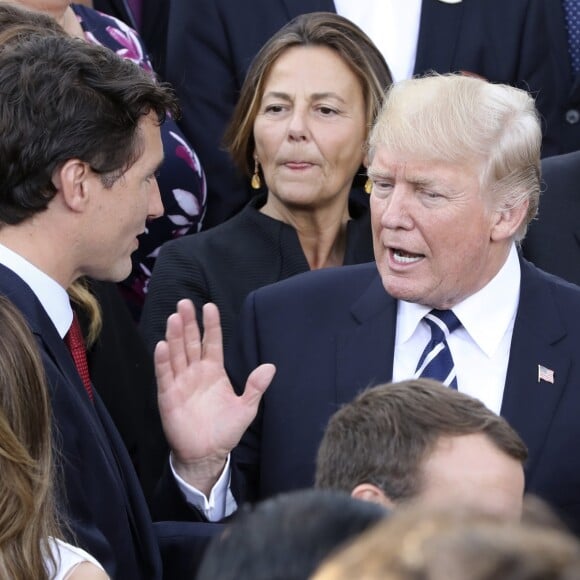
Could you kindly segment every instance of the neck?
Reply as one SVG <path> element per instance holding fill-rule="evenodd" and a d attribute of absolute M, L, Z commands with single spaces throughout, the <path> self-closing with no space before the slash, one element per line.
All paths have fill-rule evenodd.
<path fill-rule="evenodd" d="M 310 268 L 315 269 L 343 265 L 346 246 L 346 230 L 349 217 L 347 200 L 340 204 L 336 203 L 331 206 L 318 208 L 306 207 L 289 207 L 281 203 L 273 196 L 269 195 L 266 203 L 260 210 L 263 214 L 290 225 L 296 230 L 298 238 Z"/>
<path fill-rule="evenodd" d="M 20 256 L 35 266 L 58 283 L 64 288 L 68 287 L 77 276 L 74 270 L 67 261 L 61 258 L 67 255 L 67 248 L 59 245 L 58 236 L 52 235 L 50 230 L 44 227 L 44 224 L 37 223 L 34 217 L 18 225 L 4 225 L 0 230 L 0 243 Z M 42 239 L 37 239 L 38 231 L 43 232 Z M 71 243 L 67 244 L 70 253 Z M 66 235 L 61 239 L 67 239 Z"/>

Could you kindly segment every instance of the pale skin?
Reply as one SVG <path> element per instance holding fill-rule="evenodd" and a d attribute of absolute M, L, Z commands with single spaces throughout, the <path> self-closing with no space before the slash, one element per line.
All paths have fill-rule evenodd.
<path fill-rule="evenodd" d="M 57 22 L 69 35 L 84 38 L 84 33 L 81 26 L 72 9 L 68 0 L 13 0 L 14 3 L 33 11 L 45 13 L 55 19 Z M 89 6 L 93 3 L 91 2 L 79 2 Z"/>
<path fill-rule="evenodd" d="M 516 520 L 521 517 L 524 488 L 524 474 L 522 464 L 502 451 L 482 432 L 465 435 L 440 437 L 433 450 L 425 457 L 420 466 L 421 485 L 416 496 L 405 501 L 431 507 L 454 506 L 461 505 L 472 507 L 509 519 Z M 397 503 L 379 487 L 371 483 L 361 483 L 352 490 L 351 495 L 355 498 L 380 504 L 390 508 L 396 507 Z"/>
<path fill-rule="evenodd" d="M 82 562 L 74 568 L 65 576 L 65 580 L 109 580 L 110 577 L 101 569 L 90 562 Z"/>
<path fill-rule="evenodd" d="M 366 110 L 361 82 L 337 52 L 325 46 L 296 46 L 288 49 L 280 55 L 266 78 L 261 103 L 254 122 L 255 158 L 259 164 L 269 192 L 267 201 L 260 211 L 269 216 L 293 226 L 311 269 L 343 265 L 346 242 L 346 225 L 349 219 L 348 199 L 353 179 L 363 160 L 367 127 Z"/>
<path fill-rule="evenodd" d="M 236 446 L 257 412 L 260 399 L 274 376 L 275 368 L 273 364 L 261 364 L 249 376 L 242 396 L 238 396 L 234 391 L 224 368 L 221 328 L 217 307 L 213 304 L 206 304 L 203 309 L 204 336 L 201 340 L 192 301 L 183 299 L 177 304 L 177 312 L 168 317 L 166 340 L 158 342 L 154 355 L 158 390 L 158 401 L 165 434 L 172 450 L 174 468 L 182 478 L 207 496 L 223 470 L 229 452 Z"/>

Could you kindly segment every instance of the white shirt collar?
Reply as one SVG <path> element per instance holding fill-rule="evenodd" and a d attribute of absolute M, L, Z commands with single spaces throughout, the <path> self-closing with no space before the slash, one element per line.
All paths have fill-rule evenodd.
<path fill-rule="evenodd" d="M 521 276 L 519 261 L 515 244 L 513 244 L 506 261 L 498 273 L 486 286 L 457 305 L 452 309 L 473 341 L 490 357 L 494 354 L 513 319 L 518 308 Z M 430 311 L 430 307 L 403 301 L 399 301 L 397 315 L 397 330 L 401 345 L 412 337 L 425 314 Z"/>
<path fill-rule="evenodd" d="M 68 295 L 65 289 L 52 278 L 21 256 L 0 243 L 0 262 L 20 277 L 32 290 L 40 302 L 55 326 L 61 338 L 65 336 L 72 323 L 73 315 Z"/>

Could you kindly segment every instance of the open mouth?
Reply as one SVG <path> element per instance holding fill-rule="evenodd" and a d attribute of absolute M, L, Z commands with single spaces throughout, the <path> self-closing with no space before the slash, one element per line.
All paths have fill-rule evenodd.
<path fill-rule="evenodd" d="M 416 254 L 408 252 L 398 249 L 391 249 L 391 253 L 394 261 L 399 264 L 403 264 L 403 265 L 416 263 L 426 257 L 422 254 Z"/>

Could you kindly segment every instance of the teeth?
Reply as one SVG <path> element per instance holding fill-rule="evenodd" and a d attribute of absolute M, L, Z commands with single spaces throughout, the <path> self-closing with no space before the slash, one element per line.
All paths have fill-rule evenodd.
<path fill-rule="evenodd" d="M 414 256 L 404 255 L 399 251 L 395 251 L 393 252 L 394 260 L 397 262 L 403 264 L 408 264 L 417 262 L 422 259 L 422 256 Z"/>

